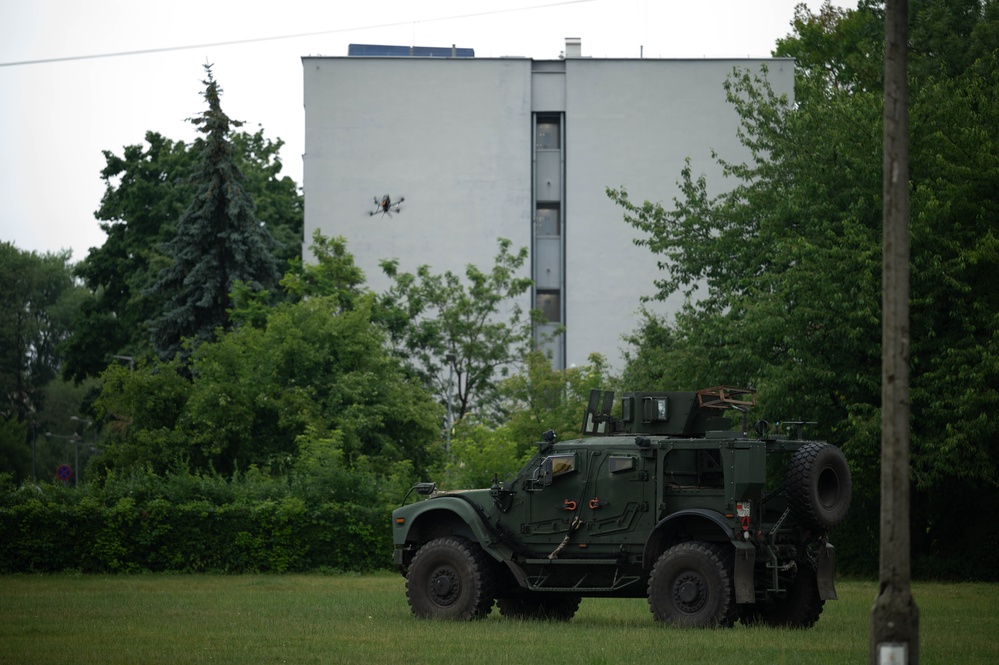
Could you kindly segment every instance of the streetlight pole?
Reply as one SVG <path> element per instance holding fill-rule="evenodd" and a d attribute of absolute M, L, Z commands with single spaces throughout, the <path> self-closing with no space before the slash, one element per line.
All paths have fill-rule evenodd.
<path fill-rule="evenodd" d="M 46 439 L 59 439 L 67 441 L 74 441 L 75 434 L 71 436 L 58 435 L 51 432 L 45 432 Z M 69 460 L 67 454 L 66 465 L 68 467 Z M 65 483 L 66 478 L 63 478 Z M 75 474 L 71 468 L 70 470 Z"/>
<path fill-rule="evenodd" d="M 75 471 L 74 476 L 74 486 L 78 488 L 80 475 L 79 458 L 79 446 L 81 438 L 79 434 L 75 433 L 69 437 L 74 446 L 74 467 Z"/>
<path fill-rule="evenodd" d="M 450 455 L 451 434 L 453 423 L 452 400 L 452 392 L 454 363 L 457 357 L 452 353 L 447 353 L 446 358 L 449 365 L 449 375 L 447 395 L 447 420 L 446 443 L 446 453 Z"/>
<path fill-rule="evenodd" d="M 75 486 L 79 486 L 79 479 L 81 474 L 81 470 L 79 466 L 79 446 L 82 439 L 82 435 L 74 431 L 70 439 L 74 443 L 75 451 L 75 475 L 74 473 Z M 78 416 L 71 416 L 70 420 L 79 423 L 83 423 L 83 428 L 84 430 L 92 424 L 92 420 L 76 417 Z"/>
<path fill-rule="evenodd" d="M 37 455 L 36 451 L 37 447 L 37 422 L 31 422 L 32 434 L 32 472 L 33 482 L 37 485 L 37 480 L 36 465 Z"/>

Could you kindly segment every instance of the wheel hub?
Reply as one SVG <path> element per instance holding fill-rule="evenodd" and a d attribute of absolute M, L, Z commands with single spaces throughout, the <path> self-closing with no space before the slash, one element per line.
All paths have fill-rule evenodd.
<path fill-rule="evenodd" d="M 453 604 L 459 595 L 460 587 L 460 580 L 456 572 L 453 568 L 447 566 L 443 566 L 436 569 L 430 577 L 429 591 L 430 596 L 434 603 L 441 606 L 445 606 Z"/>
<path fill-rule="evenodd" d="M 673 586 L 673 599 L 677 608 L 686 613 L 695 613 L 704 607 L 706 600 L 706 586 L 702 577 L 694 573 L 686 573 L 677 577 Z"/>

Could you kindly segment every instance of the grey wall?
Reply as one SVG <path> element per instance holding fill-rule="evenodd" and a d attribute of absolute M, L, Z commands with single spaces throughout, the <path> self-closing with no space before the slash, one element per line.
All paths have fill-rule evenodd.
<path fill-rule="evenodd" d="M 532 76 L 530 59 L 328 58 L 303 58 L 306 124 L 304 176 L 306 245 L 317 227 L 326 235 L 342 235 L 375 291 L 389 286 L 377 263 L 382 258 L 399 258 L 402 270 L 413 271 L 420 263 L 462 274 L 467 263 L 491 267 L 498 237 L 511 238 L 515 247 L 532 246 L 532 111 L 565 110 L 565 254 L 566 364 L 581 365 L 593 351 L 606 355 L 616 370 L 622 369 L 621 337 L 637 328 L 640 297 L 654 294 L 653 280 L 660 276 L 654 255 L 632 243 L 637 233 L 623 221 L 623 213 L 606 197 L 605 188 L 625 185 L 633 200 L 672 201 L 684 159 L 690 156 L 695 176 L 704 173 L 715 192 L 726 186 L 711 154 L 712 148 L 731 161 L 749 157 L 736 138 L 738 119 L 721 86 L 734 67 L 757 69 L 767 61 L 771 83 L 778 93 L 793 93 L 793 62 L 786 60 L 605 60 L 585 58 L 533 63 L 536 70 L 565 68 L 565 86 L 539 85 L 537 76 L 562 76 L 553 72 Z M 392 217 L 369 216 L 373 196 L 406 196 L 402 212 Z M 680 307 L 677 300 L 650 305 L 654 311 L 668 314 Z"/>
<path fill-rule="evenodd" d="M 676 186 L 685 159 L 690 156 L 695 177 L 703 172 L 716 193 L 726 187 L 720 169 L 711 157 L 712 148 L 731 162 L 750 157 L 737 139 L 738 116 L 726 101 L 723 83 L 735 67 L 758 70 L 763 60 L 617 60 L 571 59 L 566 61 L 566 194 L 567 364 L 583 364 L 589 352 L 597 349 L 619 367 L 618 350 L 625 347 L 620 337 L 635 330 L 640 297 L 655 295 L 653 280 L 661 276 L 655 256 L 646 248 L 633 245 L 638 232 L 623 221 L 623 211 L 607 198 L 605 188 L 625 186 L 633 202 L 658 201 L 669 207 L 679 192 Z M 793 94 L 793 61 L 768 61 L 769 77 L 777 93 Z M 683 302 L 679 295 L 664 303 L 649 303 L 649 309 L 662 314 L 673 314 Z"/>
<path fill-rule="evenodd" d="M 462 275 L 469 262 L 488 268 L 497 252 L 497 237 L 509 238 L 518 247 L 530 245 L 531 196 L 530 61 L 523 59 L 490 60 L 410 58 L 303 58 L 306 124 L 304 176 L 306 245 L 317 227 L 326 235 L 343 235 L 373 289 L 381 290 L 390 284 L 377 265 L 381 258 L 399 258 L 401 270 L 411 271 L 421 264 L 431 264 L 436 272 L 451 270 Z M 394 198 L 405 195 L 402 212 L 392 217 L 369 216 L 373 197 L 388 193 Z"/>

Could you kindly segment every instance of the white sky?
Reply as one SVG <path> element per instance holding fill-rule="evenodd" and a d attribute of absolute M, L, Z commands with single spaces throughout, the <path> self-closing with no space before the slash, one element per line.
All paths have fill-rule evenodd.
<path fill-rule="evenodd" d="M 284 172 L 301 185 L 304 124 L 301 55 L 346 56 L 349 43 L 463 47 L 475 49 L 476 57 L 522 56 L 554 60 L 564 48 L 565 37 L 581 37 L 584 57 L 768 57 L 778 38 L 789 35 L 796 0 L 519 0 L 322 0 L 285 0 L 281 3 L 239 0 L 0 0 L 0 240 L 13 242 L 19 249 L 46 252 L 71 249 L 74 262 L 85 258 L 88 248 L 101 245 L 105 237 L 93 215 L 103 195 L 103 149 L 121 155 L 125 145 L 142 143 L 145 131 L 155 131 L 173 140 L 193 141 L 195 128 L 184 120 L 203 111 L 203 65 L 209 61 L 223 90 L 222 107 L 231 118 L 246 121 L 245 130 L 264 129 L 265 137 L 283 139 Z M 7 63 L 180 47 L 194 48 L 132 55 L 29 64 Z M 371 104 L 406 104 L 389 90 Z M 206 45 L 257 39 L 267 40 L 224 46 Z M 817 12 L 822 0 L 804 3 Z M 855 8 L 856 0 L 832 3 Z"/>

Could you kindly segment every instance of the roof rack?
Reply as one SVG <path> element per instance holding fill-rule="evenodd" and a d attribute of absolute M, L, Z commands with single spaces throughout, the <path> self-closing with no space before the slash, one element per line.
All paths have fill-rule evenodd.
<path fill-rule="evenodd" d="M 727 409 L 732 408 L 743 410 L 747 407 L 755 406 L 755 390 L 722 386 L 717 386 L 710 388 L 696 391 L 699 407 L 706 408 Z"/>

